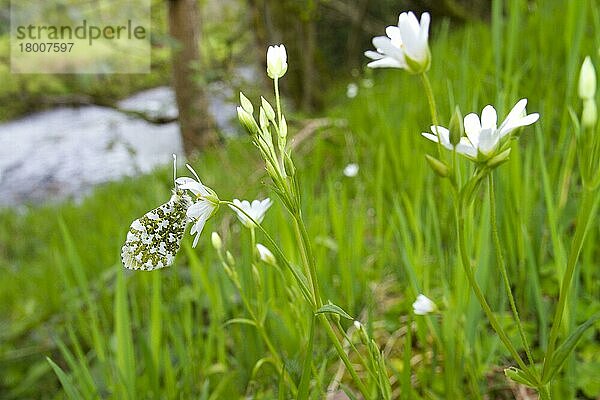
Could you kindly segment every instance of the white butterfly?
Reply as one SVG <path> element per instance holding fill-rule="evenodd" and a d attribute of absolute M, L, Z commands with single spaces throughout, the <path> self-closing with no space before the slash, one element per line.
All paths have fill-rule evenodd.
<path fill-rule="evenodd" d="M 186 213 L 192 202 L 191 197 L 178 187 L 177 182 L 169 201 L 150 211 L 132 223 L 128 232 L 126 240 L 122 248 L 121 255 L 122 261 L 125 268 L 135 270 L 152 270 L 167 267 L 173 264 L 175 256 L 179 249 L 181 240 L 185 232 L 188 220 Z M 176 163 L 174 159 L 174 169 Z"/>

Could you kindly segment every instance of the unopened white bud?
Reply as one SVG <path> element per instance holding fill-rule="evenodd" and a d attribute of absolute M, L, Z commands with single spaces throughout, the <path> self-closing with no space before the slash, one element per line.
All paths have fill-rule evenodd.
<path fill-rule="evenodd" d="M 580 72 L 578 90 L 579 97 L 584 100 L 593 98 L 595 96 L 596 86 L 596 74 L 594 66 L 589 56 L 587 56 L 584 61 L 581 68 Z"/>
<path fill-rule="evenodd" d="M 288 68 L 287 63 L 287 55 L 285 47 L 283 44 L 276 46 L 269 46 L 267 53 L 267 73 L 269 77 L 273 79 L 280 78 L 284 76 Z"/>
<path fill-rule="evenodd" d="M 218 251 L 220 251 L 222 248 L 222 240 L 220 236 L 217 232 L 212 232 L 211 238 L 211 242 L 214 249 Z"/>
<path fill-rule="evenodd" d="M 276 265 L 276 259 L 272 252 L 266 247 L 260 243 L 256 243 L 256 248 L 258 252 L 260 260 L 268 264 L 272 265 Z"/>

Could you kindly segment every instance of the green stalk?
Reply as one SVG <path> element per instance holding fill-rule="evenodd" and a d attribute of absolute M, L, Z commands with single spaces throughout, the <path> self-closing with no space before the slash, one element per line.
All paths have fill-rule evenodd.
<path fill-rule="evenodd" d="M 465 206 L 460 200 L 459 208 L 456 212 L 456 218 L 459 246 L 459 250 L 463 267 L 469 283 L 492 327 L 517 363 L 522 370 L 529 375 L 528 368 L 518 353 L 504 330 L 499 323 L 487 302 L 479 285 L 476 280 L 473 270 L 471 267 L 466 245 L 464 224 L 465 224 L 464 210 Z"/>
<path fill-rule="evenodd" d="M 316 267 L 309 236 L 305 225 L 299 211 L 293 215 L 295 223 L 297 239 L 298 240 L 303 253 L 302 257 L 308 271 L 313 292 L 313 296 L 316 306 L 315 311 L 322 307 L 322 299 L 318 282 Z M 345 365 L 357 387 L 365 399 L 371 399 L 369 392 L 362 382 L 349 359 L 341 343 L 329 321 L 324 314 L 319 314 L 319 319 L 323 325 L 339 356 Z"/>
<path fill-rule="evenodd" d="M 437 126 L 439 125 L 437 116 L 437 112 L 435 100 L 431 84 L 427 75 L 424 71 L 423 73 L 419 74 L 422 83 L 427 97 L 431 115 L 433 124 Z"/>
<path fill-rule="evenodd" d="M 598 201 L 596 197 L 596 191 L 587 189 L 584 185 L 583 199 L 579 207 L 580 212 L 578 216 L 575 234 L 572 243 L 567 263 L 567 267 L 561 283 L 559 299 L 552 322 L 549 341 L 543 365 L 542 378 L 548 373 L 549 364 L 553 357 L 565 308 L 570 290 L 578 259 L 591 221 L 596 212 Z"/>
<path fill-rule="evenodd" d="M 277 116 L 277 122 L 280 123 L 281 121 L 281 111 L 280 98 L 278 80 L 280 80 L 276 77 L 275 79 L 274 77 L 274 88 L 276 100 Z"/>
<path fill-rule="evenodd" d="M 539 400 L 551 400 L 551 396 L 550 391 L 548 385 L 544 385 L 537 388 L 538 390 L 539 396 Z"/>
<path fill-rule="evenodd" d="M 292 217 L 294 218 L 296 234 L 301 246 L 302 252 L 301 250 L 303 261 L 310 279 L 310 283 L 312 288 L 314 301 L 317 309 L 321 308 L 323 304 L 322 302 L 314 258 L 312 251 L 312 248 L 306 227 L 303 221 L 299 211 Z"/>
<path fill-rule="evenodd" d="M 343 347 L 333 329 L 329 321 L 324 314 L 318 314 L 319 319 L 322 323 L 325 329 L 328 336 L 332 342 L 339 356 L 342 360 L 346 368 L 349 372 L 354 382 L 365 399 L 368 400 L 372 398 L 367 388 L 365 387 L 360 378 L 357 374 Z"/>
<path fill-rule="evenodd" d="M 530 347 L 524 331 L 514 299 L 510 284 L 505 261 L 499 237 L 497 226 L 495 192 L 493 177 L 493 173 L 489 173 L 489 188 L 490 206 L 491 212 L 490 216 L 492 229 L 492 234 L 497 256 L 498 262 L 506 291 L 508 296 L 511 309 L 516 322 L 521 339 L 526 352 L 529 363 L 533 367 L 535 366 Z"/>
<path fill-rule="evenodd" d="M 314 309 L 315 305 L 311 292 L 308 287 L 303 276 L 291 264 L 287 259 L 285 255 L 275 241 L 265 229 L 246 212 L 231 201 L 227 201 L 221 200 L 219 203 L 231 206 L 245 215 L 248 219 L 254 223 L 263 234 L 279 258 L 293 275 L 305 298 Z"/>
<path fill-rule="evenodd" d="M 295 396 L 297 394 L 298 388 L 287 370 L 284 368 L 285 366 L 279 354 L 272 343 L 264 327 L 262 320 L 258 318 L 258 317 L 252 308 L 249 301 L 242 288 L 240 283 L 237 279 L 230 277 L 231 281 L 238 290 L 243 305 L 254 323 L 254 325 L 264 342 L 272 356 L 277 369 L 283 371 L 284 380 L 287 381 L 292 392 Z M 225 265 L 228 264 L 220 251 L 218 253 L 221 262 Z M 254 236 L 254 231 L 252 228 L 252 236 Z"/>
<path fill-rule="evenodd" d="M 291 265 L 277 244 L 264 228 L 242 209 L 234 204 L 233 202 L 220 200 L 220 204 L 230 205 L 241 212 L 252 221 L 265 236 L 279 257 L 293 274 L 302 291 L 315 312 L 322 304 L 317 307 L 316 298 L 321 299 L 318 286 L 315 287 L 315 292 L 310 293 L 303 279 Z M 360 379 L 344 350 L 329 321 L 323 314 L 319 314 L 319 318 L 325 327 L 328 336 L 333 343 L 339 356 L 342 360 L 356 385 L 365 399 L 370 399 L 371 397 L 367 389 Z M 312 250 L 306 229 L 301 218 L 299 218 L 298 228 L 296 231 L 298 239 L 302 246 L 303 260 L 311 260 L 312 254 Z M 311 275 L 311 282 L 317 283 L 314 259 L 307 265 Z M 317 297 L 313 298 L 316 292 Z"/>
<path fill-rule="evenodd" d="M 435 99 L 429 78 L 425 72 L 418 75 L 420 76 L 428 101 L 431 116 L 432 120 L 434 126 L 439 126 L 437 114 L 437 110 L 436 106 Z M 438 156 L 441 160 L 442 156 L 441 141 L 440 136 L 437 132 L 437 127 L 435 132 L 438 137 L 437 147 L 438 151 Z"/>

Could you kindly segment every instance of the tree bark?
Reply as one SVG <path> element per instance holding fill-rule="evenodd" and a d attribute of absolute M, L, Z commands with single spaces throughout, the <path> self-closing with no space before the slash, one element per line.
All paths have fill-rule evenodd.
<path fill-rule="evenodd" d="M 208 101 L 197 76 L 201 63 L 199 47 L 200 39 L 200 21 L 197 0 L 167 0 L 169 25 L 169 33 L 175 42 L 172 49 L 172 59 L 173 85 L 179 113 L 180 130 L 182 135 L 184 150 L 187 155 L 192 154 L 195 150 L 203 148 L 215 143 L 217 139 L 213 120 L 208 108 Z"/>

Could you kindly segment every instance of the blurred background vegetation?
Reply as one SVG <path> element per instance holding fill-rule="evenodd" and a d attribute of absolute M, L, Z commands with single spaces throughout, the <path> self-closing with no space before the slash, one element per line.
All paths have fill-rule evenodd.
<path fill-rule="evenodd" d="M 251 97 L 271 92 L 263 75 L 267 45 L 286 43 L 290 70 L 281 83 L 292 118 L 304 205 L 326 295 L 367 323 L 388 358 L 396 397 L 410 399 L 527 399 L 528 390 L 505 380 L 502 371 L 510 359 L 484 324 L 478 306 L 457 288 L 459 261 L 455 258 L 452 210 L 446 207 L 450 189 L 428 170 L 422 154 L 433 149 L 418 134 L 430 124 L 426 102 L 416 79 L 398 71 L 366 71 L 362 52 L 372 47 L 370 39 L 397 22 L 399 11 L 431 12 L 432 79 L 442 117 L 446 122 L 456 103 L 466 112 L 480 110 L 487 103 L 495 104 L 503 116 L 518 98 L 529 97 L 528 110 L 542 114 L 540 126 L 528 130 L 499 174 L 500 221 L 519 305 L 531 336 L 543 344 L 560 280 L 556 262 L 572 231 L 580 183 L 573 159 L 574 145 L 568 109 L 580 110 L 575 91 L 578 68 L 588 53 L 599 66 L 600 20 L 598 1 L 458 0 L 152 0 L 152 73 L 141 75 L 13 75 L 9 65 L 9 0 L 0 0 L 0 122 L 60 106 L 84 107 L 91 104 L 118 109 L 118 101 L 144 89 L 167 85 L 175 87 L 185 151 L 205 182 L 225 198 L 257 198 L 273 195 L 260 186 L 264 178 L 261 164 L 247 137 L 224 138 L 210 120 L 205 89 L 210 82 L 223 82 L 232 88 L 233 103 L 240 88 Z M 203 399 L 278 398 L 276 372 L 256 366 L 265 354 L 264 346 L 251 327 L 225 324 L 229 319 L 243 316 L 243 306 L 208 245 L 209 230 L 219 230 L 241 266 L 250 258 L 244 235 L 226 210 L 208 224 L 203 243 L 194 251 L 187 240 L 174 268 L 147 274 L 123 274 L 119 256 L 129 222 L 167 199 L 173 181 L 167 166 L 149 174 L 103 185 L 83 199 L 49 204 L 22 204 L 0 210 L 0 398 L 59 399 L 72 389 L 81 398 L 199 398 Z M 265 302 L 270 306 L 269 329 L 293 376 L 299 376 L 307 321 L 298 320 L 284 287 L 273 270 L 259 271 L 268 285 Z M 600 347 L 597 329 L 586 336 L 555 389 L 556 398 L 600 399 Z M 582 254 L 578 290 L 583 299 L 567 318 L 572 327 L 600 308 L 600 288 L 597 241 L 600 233 L 595 223 Z M 483 222 L 471 232 L 479 276 L 500 316 L 507 315 L 506 300 L 498 287 L 487 223 Z M 450 310 L 439 322 L 440 342 L 433 343 L 428 322 L 411 317 L 411 302 L 422 291 Z M 316 393 L 325 391 L 337 368 L 325 337 L 318 340 Z M 294 253 L 288 217 L 275 205 L 264 221 L 287 251 Z M 350 162 L 359 163 L 360 173 L 354 180 L 340 172 Z M 67 373 L 62 385 L 45 357 L 49 357 Z M 237 79 L 242 66 L 255 71 L 248 80 Z M 484 198 L 478 217 L 487 222 L 489 207 Z M 349 95 L 348 84 L 356 85 L 356 95 Z M 193 104 L 187 115 L 181 108 Z"/>

